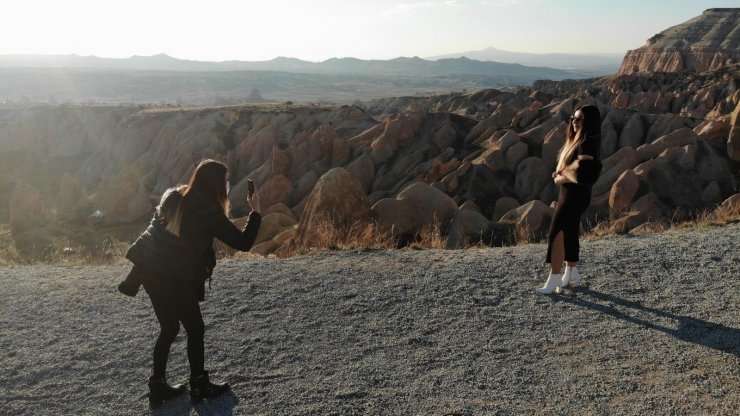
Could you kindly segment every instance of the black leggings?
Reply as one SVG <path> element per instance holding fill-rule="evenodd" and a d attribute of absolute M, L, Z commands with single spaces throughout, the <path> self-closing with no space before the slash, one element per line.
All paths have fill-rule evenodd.
<path fill-rule="evenodd" d="M 166 281 L 157 277 L 144 278 L 143 285 L 150 298 L 161 329 L 154 347 L 153 358 L 153 378 L 164 378 L 170 348 L 179 331 L 181 322 L 187 333 L 187 353 L 192 376 L 200 376 L 204 370 L 204 324 L 198 301 L 196 297 L 195 290 L 186 283 L 174 281 Z"/>
<path fill-rule="evenodd" d="M 586 210 L 590 204 L 591 198 L 591 187 L 572 183 L 561 185 L 557 204 L 549 230 L 546 263 L 551 263 L 552 247 L 557 236 L 562 230 L 563 234 L 565 256 L 564 260 L 570 262 L 579 262 L 579 238 L 580 222 L 581 216 Z"/>

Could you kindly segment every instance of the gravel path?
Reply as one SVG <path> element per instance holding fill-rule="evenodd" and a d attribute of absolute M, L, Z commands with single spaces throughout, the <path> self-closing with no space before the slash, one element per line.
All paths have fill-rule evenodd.
<path fill-rule="evenodd" d="M 129 266 L 81 267 L 0 267 L 0 351 L 0 413 L 11 415 L 348 415 L 425 414 L 481 415 L 557 414 L 660 415 L 735 415 L 740 404 L 740 223 L 724 227 L 674 231 L 659 234 L 616 236 L 582 242 L 582 286 L 577 290 L 547 297 L 533 290 L 544 282 L 544 244 L 458 251 L 371 251 L 334 252 L 282 260 L 235 260 L 220 262 L 203 308 L 206 325 L 206 364 L 216 380 L 230 381 L 234 393 L 193 406 L 185 395 L 151 412 L 146 399 L 151 350 L 158 328 L 145 292 L 131 300 L 114 290 Z M 184 329 L 173 346 L 168 372 L 171 382 L 184 382 L 188 375 Z"/>

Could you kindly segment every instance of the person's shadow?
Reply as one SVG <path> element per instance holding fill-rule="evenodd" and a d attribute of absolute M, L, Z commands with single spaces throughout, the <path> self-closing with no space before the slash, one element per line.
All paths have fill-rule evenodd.
<path fill-rule="evenodd" d="M 566 302 L 601 312 L 622 320 L 651 329 L 658 330 L 681 340 L 697 344 L 740 357 L 740 330 L 738 329 L 688 316 L 680 315 L 645 306 L 638 302 L 627 300 L 611 295 L 594 291 L 588 288 L 579 287 L 576 293 L 584 295 L 575 297 L 562 296 L 558 298 Z M 675 329 L 660 324 L 649 319 L 635 316 L 641 312 L 649 313 L 657 317 L 673 320 L 677 324 Z M 620 311 L 609 303 L 634 310 L 633 314 Z M 596 301 L 588 300 L 589 297 Z"/>
<path fill-rule="evenodd" d="M 234 408 L 239 401 L 232 391 L 229 391 L 215 398 L 192 404 L 187 393 L 166 402 L 156 409 L 151 409 L 151 415 L 156 416 L 183 416 L 190 415 L 193 408 L 198 416 L 232 416 Z"/>

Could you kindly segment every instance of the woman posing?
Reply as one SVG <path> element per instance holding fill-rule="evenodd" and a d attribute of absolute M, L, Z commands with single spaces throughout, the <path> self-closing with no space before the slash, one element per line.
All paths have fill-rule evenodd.
<path fill-rule="evenodd" d="M 118 289 L 129 295 L 135 294 L 140 280 L 148 294 L 161 329 L 153 351 L 153 375 L 149 378 L 150 403 L 154 406 L 185 391 L 185 386 L 181 384 L 171 386 L 167 384 L 165 373 L 170 347 L 179 331 L 181 322 L 187 333 L 187 353 L 191 372 L 190 383 L 190 395 L 193 400 L 214 397 L 230 389 L 227 383 L 212 383 L 204 367 L 204 324 L 198 301 L 203 301 L 205 280 L 209 278 L 215 263 L 212 247 L 214 237 L 241 251 L 248 251 L 253 245 L 261 222 L 259 197 L 255 196 L 246 198 L 252 211 L 244 228 L 240 231 L 228 218 L 228 172 L 225 164 L 212 160 L 203 160 L 196 168 L 187 185 L 169 189 L 163 196 L 148 227 L 129 249 L 126 257 L 134 263 L 134 269 Z"/>
<path fill-rule="evenodd" d="M 597 107 L 590 105 L 579 107 L 570 119 L 566 134 L 566 141 L 557 158 L 557 167 L 553 175 L 554 180 L 560 187 L 558 200 L 549 231 L 546 263 L 551 263 L 551 270 L 545 285 L 537 291 L 549 295 L 554 290 L 558 292 L 569 284 L 577 285 L 579 280 L 577 264 L 579 260 L 579 232 L 581 216 L 589 206 L 591 199 L 591 188 L 598 178 L 602 167 L 600 159 L 600 113 Z M 561 273 L 563 260 L 566 264 L 565 272 Z"/>

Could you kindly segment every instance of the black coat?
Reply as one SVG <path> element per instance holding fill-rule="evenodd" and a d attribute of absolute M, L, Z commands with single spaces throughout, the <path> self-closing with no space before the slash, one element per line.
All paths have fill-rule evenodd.
<path fill-rule="evenodd" d="M 141 279 L 163 279 L 174 284 L 191 284 L 197 292 L 202 292 L 204 282 L 210 277 L 215 265 L 215 255 L 212 248 L 214 237 L 231 247 L 241 251 L 248 251 L 255 241 L 261 221 L 260 213 L 251 212 L 247 223 L 241 231 L 229 220 L 216 200 L 208 195 L 193 193 L 188 196 L 183 213 L 179 237 L 171 233 L 166 228 L 168 220 L 183 197 L 177 189 L 173 188 L 165 193 L 149 225 L 129 249 L 126 256 L 140 271 Z"/>
<path fill-rule="evenodd" d="M 599 178 L 602 168 L 602 164 L 600 156 L 600 148 L 601 144 L 600 135 L 587 136 L 587 137 L 572 156 L 568 164 L 565 169 L 573 172 L 572 177 L 574 177 L 577 184 L 588 186 L 592 186 Z M 577 156 L 590 156 L 594 159 L 586 160 L 579 160 Z"/>

